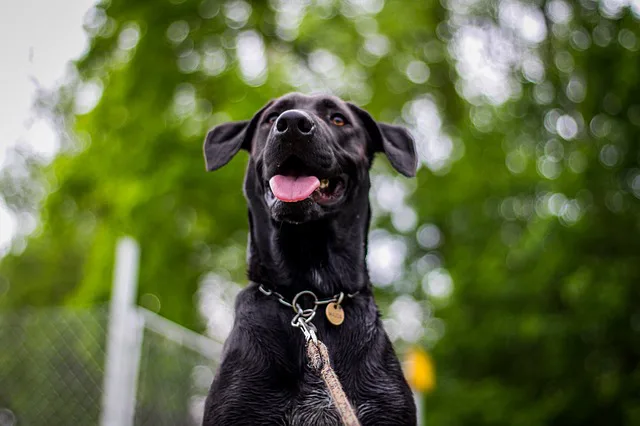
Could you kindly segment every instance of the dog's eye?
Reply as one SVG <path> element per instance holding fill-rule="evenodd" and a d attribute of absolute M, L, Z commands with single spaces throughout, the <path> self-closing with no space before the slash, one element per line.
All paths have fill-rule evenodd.
<path fill-rule="evenodd" d="M 330 120 L 334 125 L 339 126 L 343 126 L 346 124 L 346 120 L 344 116 L 341 114 L 338 113 L 331 115 Z"/>
<path fill-rule="evenodd" d="M 279 116 L 279 114 L 277 113 L 272 113 L 268 115 L 265 121 L 265 123 L 267 123 L 271 125 L 276 121 Z"/>

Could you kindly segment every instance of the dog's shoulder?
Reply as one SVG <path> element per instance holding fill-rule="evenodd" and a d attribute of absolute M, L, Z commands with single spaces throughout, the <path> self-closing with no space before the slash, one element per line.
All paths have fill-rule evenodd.
<path fill-rule="evenodd" d="M 266 370 L 281 369 L 289 373 L 293 370 L 292 359 L 297 359 L 302 354 L 301 335 L 298 330 L 290 326 L 291 316 L 275 298 L 270 298 L 261 293 L 256 284 L 251 284 L 246 288 L 240 291 L 236 298 L 233 327 L 225 343 L 223 360 L 229 359 L 232 352 L 235 361 L 264 367 Z"/>
<path fill-rule="evenodd" d="M 244 330 L 245 332 L 256 333 L 264 333 L 271 334 L 272 331 L 280 331 L 287 328 L 285 325 L 289 325 L 287 319 L 288 312 L 282 309 L 282 305 L 277 303 L 277 299 L 268 297 L 261 293 L 257 284 L 252 283 L 238 293 L 236 299 L 234 313 L 234 329 Z"/>

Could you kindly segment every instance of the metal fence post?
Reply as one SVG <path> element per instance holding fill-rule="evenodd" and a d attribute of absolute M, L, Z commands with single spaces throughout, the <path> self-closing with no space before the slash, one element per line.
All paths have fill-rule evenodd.
<path fill-rule="evenodd" d="M 136 309 L 137 282 L 139 259 L 139 247 L 136 241 L 128 236 L 119 240 L 116 247 L 116 255 L 112 296 L 110 304 L 105 371 L 103 389 L 103 397 L 101 419 L 101 426 L 132 426 L 134 421 L 138 373 L 140 360 L 143 330 L 143 318 Z"/>
<path fill-rule="evenodd" d="M 423 394 L 414 390 L 413 395 L 416 406 L 417 422 L 417 426 L 425 426 L 425 407 Z"/>

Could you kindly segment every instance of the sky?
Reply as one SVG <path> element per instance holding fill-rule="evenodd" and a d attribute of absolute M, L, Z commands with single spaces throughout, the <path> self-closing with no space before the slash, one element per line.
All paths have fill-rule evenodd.
<path fill-rule="evenodd" d="M 20 1 L 0 1 L 0 169 L 6 163 L 8 150 L 17 144 L 27 144 L 47 158 L 51 158 L 56 153 L 58 144 L 56 135 L 51 125 L 44 119 L 36 117 L 32 109 L 33 102 L 38 88 L 51 89 L 57 85 L 65 74 L 69 61 L 80 56 L 87 47 L 88 40 L 82 27 L 84 16 L 96 0 L 20 0 Z M 0 197 L 0 256 L 5 253 L 9 242 L 15 231 L 15 221 Z"/>

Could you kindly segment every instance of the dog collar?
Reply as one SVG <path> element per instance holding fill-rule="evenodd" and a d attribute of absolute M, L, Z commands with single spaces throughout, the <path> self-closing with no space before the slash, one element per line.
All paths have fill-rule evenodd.
<path fill-rule="evenodd" d="M 325 314 L 329 322 L 337 327 L 344 322 L 345 314 L 341 305 L 345 297 L 353 298 L 359 294 L 359 291 L 352 294 L 341 292 L 327 299 L 319 300 L 315 293 L 309 290 L 302 291 L 296 294 L 290 302 L 281 294 L 273 290 L 268 289 L 261 284 L 259 286 L 260 292 L 267 296 L 275 296 L 281 304 L 287 307 L 292 308 L 295 314 L 291 322 L 292 326 L 301 328 L 306 338 L 308 333 L 312 333 L 315 337 L 315 327 L 311 321 L 315 316 L 318 306 L 326 305 Z M 311 308 L 304 309 L 299 302 L 305 296 L 313 299 L 313 304 Z"/>

